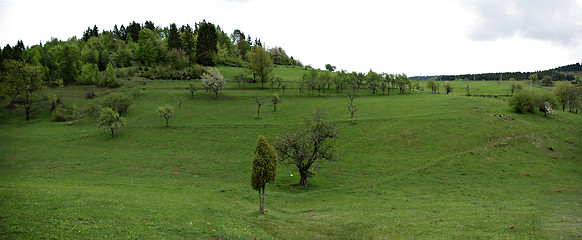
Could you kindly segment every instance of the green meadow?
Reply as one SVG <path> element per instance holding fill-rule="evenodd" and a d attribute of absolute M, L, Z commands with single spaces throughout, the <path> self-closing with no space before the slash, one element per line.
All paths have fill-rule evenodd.
<path fill-rule="evenodd" d="M 4 108 L 0 111 L 0 238 L 5 239 L 581 239 L 582 233 L 582 115 L 562 112 L 545 117 L 543 113 L 519 114 L 512 112 L 504 98 L 465 96 L 464 86 L 470 83 L 471 95 L 508 95 L 509 82 L 452 82 L 455 89 L 451 95 L 416 92 L 400 94 L 395 90 L 388 95 L 361 90 L 353 103 L 358 107 L 353 125 L 346 107 L 349 99 L 343 94 L 302 95 L 293 84 L 300 80 L 305 70 L 279 67 L 274 72 L 290 85 L 283 96 L 282 90 L 258 89 L 256 83 L 239 84 L 230 81 L 218 99 L 203 90 L 196 91 L 192 100 L 185 81 L 147 82 L 127 82 L 119 89 L 95 88 L 96 99 L 84 99 L 91 86 L 74 86 L 51 90 L 69 106 L 75 104 L 84 110 L 92 103 L 99 103 L 106 94 L 123 93 L 133 96 L 134 103 L 126 115 L 127 123 L 114 139 L 90 117 L 71 122 L 54 122 L 46 104 L 33 114 L 31 121 L 24 121 L 24 113 Z M 320 109 L 339 129 L 339 137 L 335 143 L 339 159 L 333 162 L 319 161 L 307 187 L 298 187 L 299 175 L 295 166 L 279 164 L 277 180 L 266 188 L 265 215 L 259 213 L 259 194 L 250 187 L 251 162 L 258 135 L 265 135 L 271 144 L 279 134 L 302 127 L 302 118 Z M 274 113 L 272 105 L 264 104 L 258 120 L 254 97 L 268 97 L 277 92 L 282 100 Z M 176 114 L 165 128 L 165 121 L 157 115 L 157 108 L 166 104 L 173 106 Z M 220 70 L 228 80 L 243 70 L 220 66 Z M 493 114 L 509 115 L 515 119 L 497 118 Z M 543 93 L 549 90 L 534 88 L 535 93 Z M 200 88 L 200 81 L 191 81 Z"/>

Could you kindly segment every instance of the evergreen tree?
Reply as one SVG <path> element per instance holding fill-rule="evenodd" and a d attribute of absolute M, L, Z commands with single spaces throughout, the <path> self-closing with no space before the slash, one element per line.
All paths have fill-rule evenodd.
<path fill-rule="evenodd" d="M 153 22 L 148 20 L 146 22 L 145 20 L 144 28 L 149 29 L 152 31 L 155 31 L 155 26 Z"/>
<path fill-rule="evenodd" d="M 259 192 L 260 200 L 260 213 L 264 215 L 265 187 L 266 183 L 273 183 L 276 177 L 277 173 L 277 154 L 274 148 L 270 146 L 264 136 L 259 136 L 259 138 L 255 149 L 254 156 L 252 164 L 251 185 L 253 189 Z"/>
<path fill-rule="evenodd" d="M 180 49 L 183 47 L 182 46 L 178 30 L 175 23 L 171 23 L 170 26 L 168 37 L 168 49 L 170 50 L 175 48 L 176 49 Z"/>
<path fill-rule="evenodd" d="M 196 44 L 196 52 L 197 62 L 202 65 L 209 66 L 215 66 L 214 57 L 217 51 L 217 35 L 215 26 L 211 23 L 206 23 L 208 22 L 204 21 L 198 24 L 198 28 L 199 26 L 198 33 L 198 38 Z"/>
<path fill-rule="evenodd" d="M 195 58 L 195 53 L 196 43 L 193 29 L 188 25 L 181 27 L 180 38 L 182 43 L 181 44 L 182 48 L 188 57 L 189 57 L 190 63 L 195 63 L 196 57 Z"/>
<path fill-rule="evenodd" d="M 126 37 L 131 37 L 134 42 L 138 42 L 139 37 L 139 33 L 141 30 L 142 29 L 140 25 L 134 21 L 128 25 L 125 31 L 126 33 Z"/>

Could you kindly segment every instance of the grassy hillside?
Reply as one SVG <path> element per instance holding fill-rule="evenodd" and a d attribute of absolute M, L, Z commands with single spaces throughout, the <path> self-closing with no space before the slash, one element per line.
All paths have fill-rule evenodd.
<path fill-rule="evenodd" d="M 127 124 L 113 140 L 107 130 L 97 128 L 95 120 L 87 118 L 69 124 L 52 122 L 48 113 L 37 112 L 31 121 L 25 122 L 21 113 L 11 113 L 3 107 L 0 119 L 0 238 L 15 239 L 113 238 L 148 239 L 247 239 L 251 238 L 272 239 L 378 239 L 411 238 L 419 239 L 480 238 L 525 239 L 573 239 L 582 237 L 582 116 L 563 112 L 547 117 L 540 113 L 523 115 L 513 113 L 507 103 L 499 99 L 461 96 L 463 89 L 456 89 L 453 95 L 417 93 L 372 96 L 363 90 L 354 102 L 358 106 L 356 124 L 352 124 L 346 109 L 347 97 L 342 95 L 327 97 L 300 95 L 297 89 L 288 89 L 275 113 L 268 103 L 261 109 L 261 119 L 256 119 L 255 96 L 271 96 L 272 90 L 258 90 L 251 84 L 240 90 L 234 82 L 216 100 L 213 93 L 197 92 L 192 100 L 184 82 L 149 82 L 144 85 L 135 82 L 118 89 L 96 89 L 99 98 L 88 100 L 83 97 L 87 87 L 69 87 L 55 93 L 63 95 L 67 105 L 75 103 L 83 108 L 92 102 L 99 102 L 106 92 L 134 94 L 134 104 L 127 115 Z M 294 166 L 279 165 L 277 181 L 267 186 L 266 215 L 259 215 L 258 193 L 251 190 L 250 177 L 252 156 L 258 136 L 265 135 L 272 144 L 276 136 L 301 126 L 301 118 L 317 109 L 323 109 L 330 120 L 337 124 L 340 137 L 336 143 L 340 161 L 317 163 L 317 175 L 309 180 L 309 187 L 294 187 L 300 178 Z M 487 82 L 470 82 L 473 94 L 506 94 L 507 84 Z M 155 111 L 163 104 L 173 105 L 177 113 L 167 129 Z M 277 68 L 284 81 L 300 80 L 303 69 Z M 241 69 L 219 68 L 228 77 Z M 514 120 L 491 116 L 494 114 L 509 114 Z"/>

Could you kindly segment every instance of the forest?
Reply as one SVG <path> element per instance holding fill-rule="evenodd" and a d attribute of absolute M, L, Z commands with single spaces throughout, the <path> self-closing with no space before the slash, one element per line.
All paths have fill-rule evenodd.
<path fill-rule="evenodd" d="M 165 27 L 156 26 L 150 21 L 140 24 L 134 21 L 126 26 L 119 27 L 115 25 L 113 30 L 101 30 L 96 26 L 87 28 L 80 39 L 73 37 L 65 41 L 54 38 L 50 41 L 27 47 L 19 40 L 15 46 L 7 45 L 0 50 L 0 63 L 10 59 L 20 60 L 41 68 L 43 81 L 51 86 L 78 84 L 88 85 L 93 84 L 105 86 L 109 85 L 104 81 L 103 73 L 108 67 L 117 69 L 116 74 L 118 78 L 130 78 L 135 76 L 150 79 L 199 79 L 205 70 L 201 66 L 211 66 L 220 65 L 240 67 L 247 67 L 249 60 L 248 54 L 254 46 L 264 46 L 260 38 L 254 38 L 238 29 L 234 30 L 230 35 L 224 32 L 220 27 L 205 21 L 197 23 L 193 26 L 183 25 L 179 27 L 175 24 Z M 273 64 L 280 65 L 303 66 L 301 62 L 287 55 L 281 47 L 272 47 L 267 50 Z M 0 70 L 4 70 L 4 66 L 0 64 Z"/>

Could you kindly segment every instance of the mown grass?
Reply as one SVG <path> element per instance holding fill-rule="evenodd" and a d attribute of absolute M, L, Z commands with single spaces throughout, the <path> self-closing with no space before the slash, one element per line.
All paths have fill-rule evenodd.
<path fill-rule="evenodd" d="M 297 89 L 287 90 L 276 112 L 266 103 L 261 110 L 261 119 L 256 119 L 255 96 L 271 96 L 272 90 L 258 90 L 252 85 L 240 89 L 232 82 L 217 100 L 212 93 L 198 91 L 193 100 L 184 88 L 187 82 L 150 82 L 118 89 L 96 89 L 98 99 L 84 99 L 85 86 L 65 88 L 60 93 L 69 105 L 74 103 L 83 108 L 101 98 L 106 92 L 134 94 L 134 104 L 127 115 L 127 124 L 113 140 L 106 130 L 97 128 L 95 120 L 87 118 L 69 124 L 50 121 L 50 114 L 37 112 L 31 122 L 25 122 L 21 113 L 12 114 L 3 108 L 0 120 L 0 238 L 13 239 L 120 238 L 141 239 L 273 239 L 401 239 L 495 238 L 504 239 L 574 239 L 582 237 L 582 139 L 581 116 L 563 112 L 547 117 L 542 114 L 516 114 L 500 99 L 424 93 L 379 95 L 373 96 L 363 90 L 356 99 L 356 124 L 352 124 L 346 109 L 347 97 L 335 94 L 331 97 L 300 95 Z M 249 181 L 252 155 L 258 136 L 265 135 L 272 142 L 276 136 L 301 126 L 301 118 L 318 109 L 324 110 L 330 120 L 336 123 L 341 135 L 336 143 L 339 161 L 317 163 L 317 176 L 310 179 L 308 188 L 296 187 L 299 177 L 294 166 L 279 165 L 277 181 L 267 186 L 266 215 L 258 214 L 258 193 L 251 190 Z M 157 107 L 167 104 L 174 106 L 176 113 L 168 128 L 156 114 Z M 480 83 L 472 88 L 489 89 L 487 93 L 504 95 L 506 84 Z M 506 114 L 516 118 L 510 121 L 492 114 Z M 179 98 L 184 101 L 178 109 Z"/>

